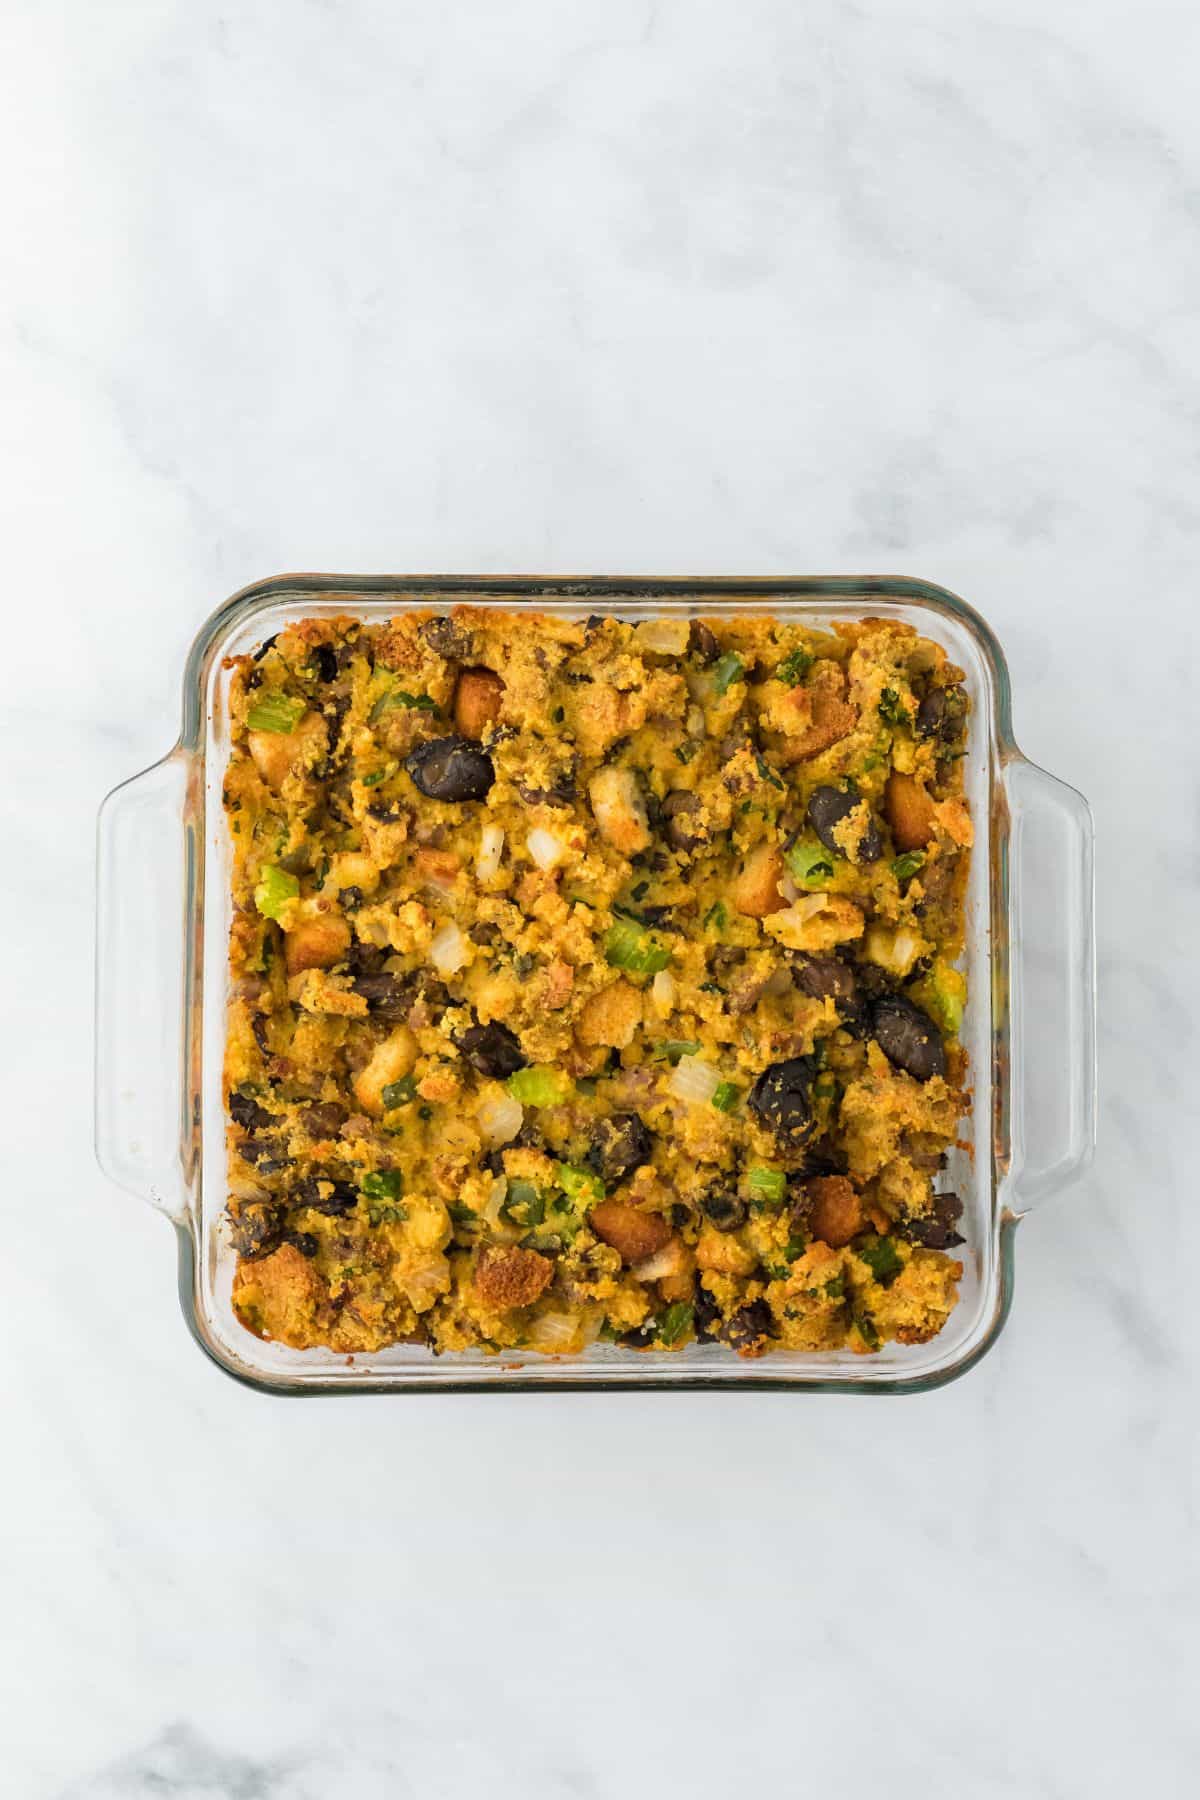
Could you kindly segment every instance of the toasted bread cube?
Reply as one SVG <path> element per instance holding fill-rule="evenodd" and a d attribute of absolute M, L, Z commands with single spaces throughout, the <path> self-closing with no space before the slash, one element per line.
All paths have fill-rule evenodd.
<path fill-rule="evenodd" d="M 746 916 L 761 918 L 783 909 L 788 903 L 778 888 L 785 871 L 782 855 L 776 845 L 765 843 L 757 846 L 749 853 L 734 883 L 733 898 L 736 910 Z"/>
<path fill-rule="evenodd" d="M 458 731 L 468 738 L 480 739 L 488 725 L 494 723 L 499 717 L 505 686 L 501 678 L 489 669 L 476 667 L 465 670 L 458 680 L 454 698 L 454 721 Z"/>
<path fill-rule="evenodd" d="M 417 1039 L 407 1025 L 399 1025 L 377 1047 L 371 1058 L 355 1079 L 353 1086 L 356 1099 L 365 1112 L 374 1117 L 381 1117 L 385 1110 L 382 1093 L 384 1087 L 401 1079 L 411 1071 L 418 1053 Z"/>
<path fill-rule="evenodd" d="M 850 1181 L 844 1176 L 815 1177 L 806 1183 L 806 1191 L 812 1201 L 810 1223 L 814 1237 L 835 1249 L 844 1247 L 866 1227 L 860 1197 Z"/>
<path fill-rule="evenodd" d="M 474 1289 L 484 1304 L 496 1312 L 530 1305 L 537 1300 L 549 1283 L 553 1273 L 553 1263 L 536 1251 L 510 1246 L 484 1249 L 474 1274 Z"/>
<path fill-rule="evenodd" d="M 922 784 L 911 775 L 895 771 L 888 776 L 884 796 L 884 809 L 896 846 L 903 851 L 918 849 L 927 845 L 934 833 L 935 821 L 934 803 Z"/>
<path fill-rule="evenodd" d="M 577 1026 L 577 1036 L 583 1045 L 622 1049 L 630 1045 L 642 1016 L 642 995 L 628 981 L 619 980 L 591 997 L 582 1009 Z"/>
<path fill-rule="evenodd" d="M 327 729 L 324 719 L 316 711 L 308 711 L 290 733 L 249 731 L 247 739 L 250 754 L 263 780 L 274 790 L 278 791 L 289 774 L 300 773 L 316 765 L 327 748 Z"/>
<path fill-rule="evenodd" d="M 327 913 L 301 921 L 285 934 L 285 955 L 287 972 L 290 976 L 309 969 L 322 969 L 331 967 L 344 957 L 351 941 L 350 925 L 339 913 Z"/>
<path fill-rule="evenodd" d="M 590 1209 L 587 1222 L 595 1234 L 616 1250 L 626 1265 L 642 1263 L 664 1247 L 673 1235 L 671 1222 L 663 1214 L 646 1212 L 624 1203 L 605 1200 Z"/>
<path fill-rule="evenodd" d="M 598 771 L 589 784 L 589 798 L 599 831 L 606 841 L 623 856 L 631 857 L 646 849 L 651 844 L 646 808 L 636 776 L 632 770 L 606 766 Z"/>

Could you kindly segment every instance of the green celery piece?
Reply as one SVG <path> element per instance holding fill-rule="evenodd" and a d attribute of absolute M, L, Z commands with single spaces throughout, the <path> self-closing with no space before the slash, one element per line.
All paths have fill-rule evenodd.
<path fill-rule="evenodd" d="M 751 1193 L 762 1201 L 777 1204 L 782 1201 L 786 1193 L 786 1176 L 783 1171 L 755 1165 L 748 1170 L 747 1185 Z"/>
<path fill-rule="evenodd" d="M 403 1106 L 412 1101 L 416 1092 L 416 1081 L 414 1076 L 410 1074 L 384 1086 L 381 1091 L 381 1098 L 385 1110 L 392 1110 Z"/>
<path fill-rule="evenodd" d="M 523 1104 L 539 1107 L 550 1107 L 562 1104 L 569 1098 L 572 1088 L 571 1079 L 566 1073 L 546 1065 L 532 1065 L 516 1072 L 507 1079 L 506 1088 L 509 1094 Z"/>
<path fill-rule="evenodd" d="M 819 889 L 824 887 L 833 876 L 834 870 L 829 851 L 815 839 L 801 837 L 785 853 L 784 860 L 794 879 L 805 887 Z"/>
<path fill-rule="evenodd" d="M 656 1046 L 654 1052 L 654 1060 L 667 1060 L 673 1067 L 677 1066 L 682 1057 L 686 1055 L 695 1055 L 699 1052 L 700 1044 L 698 1040 L 666 1040 Z"/>
<path fill-rule="evenodd" d="M 670 949 L 657 941 L 644 926 L 629 918 L 622 916 L 615 921 L 605 934 L 603 945 L 605 957 L 609 964 L 632 973 L 652 974 L 666 968 L 671 958 Z"/>
<path fill-rule="evenodd" d="M 307 708 L 304 700 L 293 698 L 279 691 L 270 691 L 258 695 L 247 714 L 247 726 L 249 730 L 278 734 L 288 734 L 293 731 Z"/>
<path fill-rule="evenodd" d="M 254 890 L 255 905 L 260 914 L 271 919 L 278 919 L 287 903 L 299 895 L 299 879 L 274 865 L 269 864 L 264 866 Z"/>
<path fill-rule="evenodd" d="M 926 862 L 926 853 L 919 850 L 906 852 L 892 861 L 891 866 L 892 872 L 898 881 L 910 879 Z"/>
<path fill-rule="evenodd" d="M 604 1198 L 605 1190 L 600 1178 L 588 1170 L 577 1165 L 559 1162 L 556 1171 L 559 1182 L 565 1194 L 573 1201 L 582 1201 L 586 1204 L 594 1204 Z"/>
<path fill-rule="evenodd" d="M 727 1081 L 721 1081 L 712 1095 L 711 1104 L 717 1110 L 724 1113 L 729 1113 L 736 1109 L 741 1097 L 741 1089 L 737 1084 Z"/>
<path fill-rule="evenodd" d="M 707 912 L 703 921 L 704 928 L 719 931 L 723 930 L 728 921 L 728 912 L 723 902 L 717 901 Z"/>

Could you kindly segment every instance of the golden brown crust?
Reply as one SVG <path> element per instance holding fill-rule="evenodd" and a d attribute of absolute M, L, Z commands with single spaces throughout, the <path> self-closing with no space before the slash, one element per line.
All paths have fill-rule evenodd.
<path fill-rule="evenodd" d="M 235 1303 L 248 1328 L 290 1344 L 366 1352 L 419 1335 L 436 1351 L 525 1349 L 573 1354 L 604 1335 L 675 1350 L 704 1335 L 733 1350 L 873 1348 L 942 1326 L 954 1302 L 954 1263 L 920 1239 L 965 1100 L 960 953 L 972 821 L 964 799 L 962 679 L 939 646 L 888 620 L 848 622 L 830 633 L 771 617 L 589 621 L 461 606 L 442 616 L 408 609 L 383 626 L 346 617 L 302 619 L 232 667 L 225 801 L 234 864 L 228 1045 L 230 1229 L 239 1258 Z"/>
<path fill-rule="evenodd" d="M 476 1291 L 486 1306 L 498 1311 L 504 1311 L 533 1305 L 552 1279 L 553 1267 L 548 1259 L 534 1251 L 513 1247 L 490 1249 L 484 1252 L 475 1270 L 474 1283 Z"/>

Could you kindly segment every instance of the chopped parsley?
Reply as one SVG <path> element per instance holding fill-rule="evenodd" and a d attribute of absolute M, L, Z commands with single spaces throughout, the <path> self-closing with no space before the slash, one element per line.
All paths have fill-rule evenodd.
<path fill-rule="evenodd" d="M 802 646 L 797 646 L 780 662 L 775 671 L 776 679 L 791 687 L 801 684 L 814 663 L 814 658 L 810 652 Z"/>

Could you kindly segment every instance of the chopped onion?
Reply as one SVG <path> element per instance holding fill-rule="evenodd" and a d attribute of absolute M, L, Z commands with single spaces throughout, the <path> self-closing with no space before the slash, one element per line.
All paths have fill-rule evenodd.
<path fill-rule="evenodd" d="M 644 1282 L 657 1280 L 680 1273 L 686 1262 L 686 1256 L 678 1238 L 672 1240 L 652 1255 L 634 1266 L 631 1272 L 637 1280 Z"/>
<path fill-rule="evenodd" d="M 865 934 L 864 951 L 868 958 L 898 978 L 906 977 L 915 963 L 928 950 L 925 940 L 903 926 L 893 929 L 874 923 Z"/>
<path fill-rule="evenodd" d="M 651 1000 L 657 1012 L 664 1018 L 670 1014 L 674 1007 L 676 999 L 676 983 L 670 971 L 663 969 L 656 974 L 651 985 Z"/>
<path fill-rule="evenodd" d="M 668 1084 L 672 1093 L 681 1100 L 699 1106 L 709 1105 L 720 1080 L 719 1072 L 713 1065 L 699 1061 L 695 1056 L 682 1056 L 672 1073 Z"/>
<path fill-rule="evenodd" d="M 435 1253 L 416 1267 L 406 1271 L 399 1282 L 415 1311 L 419 1313 L 428 1310 L 441 1295 L 450 1289 L 450 1264 L 442 1253 Z"/>
<path fill-rule="evenodd" d="M 480 842 L 476 863 L 476 876 L 480 882 L 487 883 L 495 879 L 499 871 L 505 836 L 504 828 L 494 824 L 487 824 L 481 829 Z"/>
<path fill-rule="evenodd" d="M 799 891 L 790 875 L 785 874 L 779 881 L 777 885 L 779 893 L 792 905 L 797 899 Z"/>
<path fill-rule="evenodd" d="M 689 707 L 686 717 L 685 724 L 688 737 L 694 740 L 702 739 L 705 734 L 705 716 L 701 707 L 694 704 Z"/>
<path fill-rule="evenodd" d="M 469 952 L 466 939 L 456 923 L 452 920 L 446 923 L 435 936 L 430 946 L 430 958 L 440 974 L 446 976 L 453 974 L 463 967 L 469 960 Z"/>
<path fill-rule="evenodd" d="M 690 634 L 690 622 L 685 619 L 659 619 L 639 623 L 635 629 L 640 648 L 657 653 L 676 656 L 682 655 L 687 648 Z"/>
<path fill-rule="evenodd" d="M 549 870 L 555 867 L 567 854 L 566 846 L 553 833 L 538 825 L 530 831 L 527 838 L 527 847 L 532 858 L 540 869 Z"/>
<path fill-rule="evenodd" d="M 558 1310 L 537 1315 L 530 1323 L 527 1333 L 527 1340 L 530 1345 L 544 1353 L 561 1353 L 577 1346 L 580 1333 L 580 1323 L 574 1315 Z"/>
<path fill-rule="evenodd" d="M 522 1104 L 498 1085 L 481 1098 L 477 1110 L 477 1121 L 486 1139 L 494 1148 L 509 1142 L 516 1137 L 522 1126 L 524 1111 Z"/>

